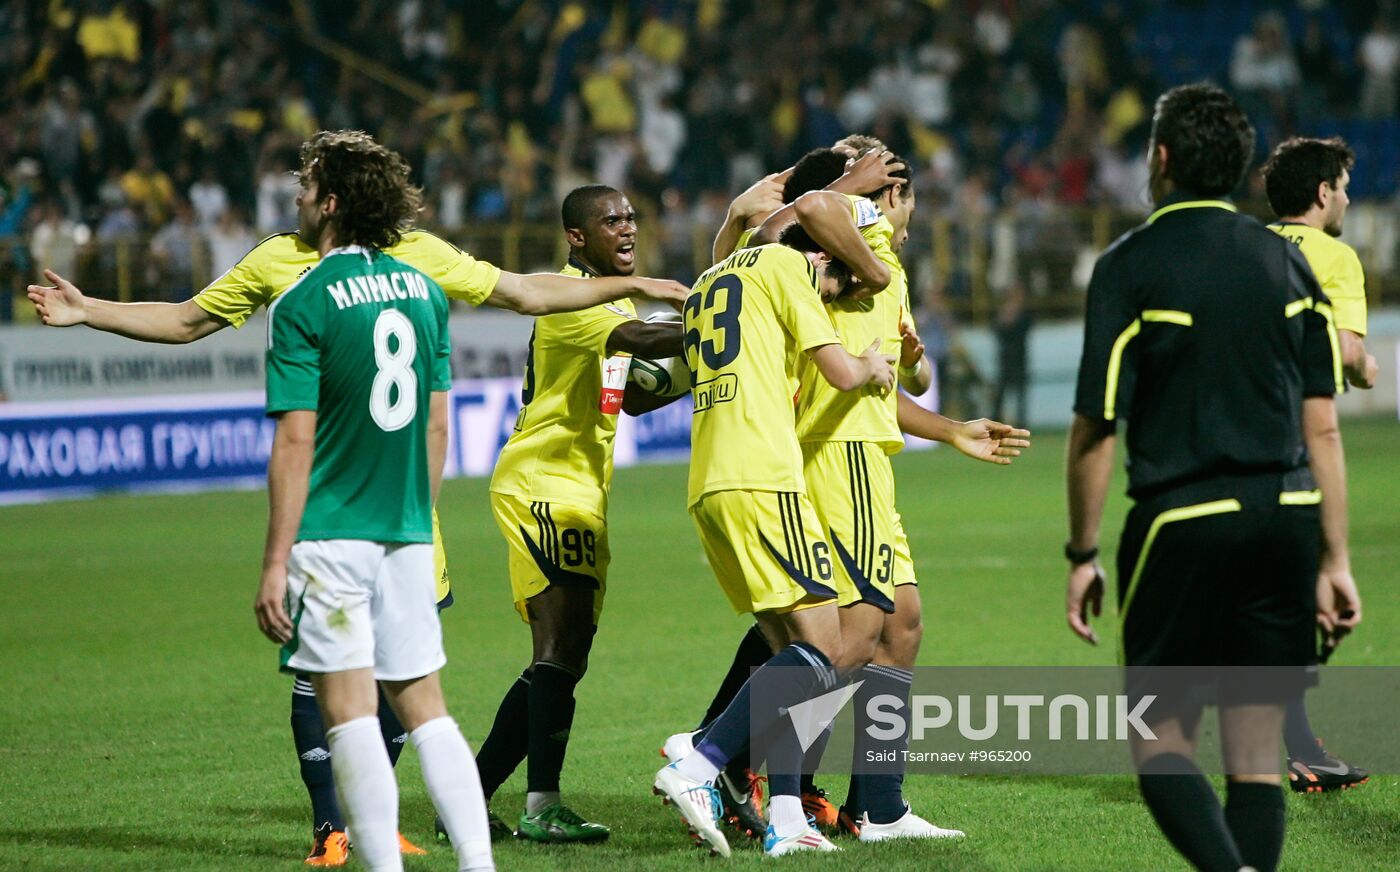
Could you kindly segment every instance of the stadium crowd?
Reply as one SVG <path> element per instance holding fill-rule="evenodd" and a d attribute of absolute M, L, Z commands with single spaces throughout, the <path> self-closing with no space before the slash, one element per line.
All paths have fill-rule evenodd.
<path fill-rule="evenodd" d="M 563 192 L 589 180 L 628 190 L 652 222 L 663 270 L 683 280 L 694 275 L 694 239 L 718 226 L 731 193 L 850 130 L 870 131 L 912 160 L 922 202 L 961 220 L 1007 211 L 1019 248 L 1053 248 L 1062 208 L 1096 204 L 1146 213 L 1144 148 L 1151 96 L 1164 86 L 1203 76 L 1230 83 L 1261 130 L 1260 155 L 1286 134 L 1346 130 L 1364 169 L 1400 155 L 1400 122 L 1395 121 L 1400 45 L 1395 3 L 1090 0 L 820 0 L 735 4 L 714 0 L 576 0 L 365 0 L 350 7 L 334 1 L 18 0 L 0 11 L 0 135 L 0 287 L 21 291 L 41 263 L 70 273 L 87 251 L 104 272 L 138 269 L 137 283 L 179 300 L 238 258 L 259 236 L 293 226 L 295 146 L 317 128 L 364 128 L 406 154 L 425 189 L 424 223 L 470 244 L 473 226 L 552 219 Z M 1362 171 L 1352 189 L 1362 197 L 1394 194 L 1395 176 Z M 117 264 L 120 241 L 138 248 L 134 264 Z M 10 294 L 0 292 L 0 320 L 10 316 Z"/>

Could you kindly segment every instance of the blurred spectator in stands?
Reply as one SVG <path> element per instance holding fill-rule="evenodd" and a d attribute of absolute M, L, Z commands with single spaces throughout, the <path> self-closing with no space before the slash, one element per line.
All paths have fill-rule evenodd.
<path fill-rule="evenodd" d="M 1032 325 L 1031 313 L 1027 305 L 1025 288 L 1018 282 L 1011 285 L 1001 303 L 996 317 L 995 332 L 997 342 L 998 372 L 992 417 L 997 420 L 1010 421 L 1022 427 L 1028 420 L 1028 388 L 1029 384 L 1028 341 Z M 1011 414 L 1008 403 L 1014 399 L 1016 412 Z"/>
<path fill-rule="evenodd" d="M 178 198 L 174 203 L 172 219 L 153 235 L 150 245 L 150 263 L 153 273 L 149 278 L 152 286 L 168 295 L 169 301 L 181 301 L 191 296 L 196 285 L 209 278 L 208 273 L 209 256 L 204 247 L 204 240 L 195 221 L 193 211 L 187 201 Z M 197 265 L 201 274 L 195 276 Z"/>
<path fill-rule="evenodd" d="M 288 151 L 280 146 L 265 149 L 256 192 L 256 211 L 255 226 L 257 231 L 263 235 L 289 231 L 297 226 L 295 199 L 298 188 L 297 178 L 293 171 L 293 162 Z"/>
<path fill-rule="evenodd" d="M 1240 35 L 1235 44 L 1230 64 L 1230 80 L 1245 111 L 1256 123 L 1269 118 L 1289 120 L 1301 81 L 1301 75 L 1289 41 L 1286 21 L 1280 13 L 1271 10 L 1257 15 L 1251 32 Z"/>
<path fill-rule="evenodd" d="M 158 168 L 150 150 L 143 150 L 137 159 L 135 166 L 121 177 L 121 186 L 126 199 L 136 210 L 148 226 L 159 227 L 168 219 L 176 196 L 173 184 L 167 174 Z"/>
<path fill-rule="evenodd" d="M 36 222 L 29 236 L 29 251 L 32 262 L 37 266 L 32 276 L 36 282 L 43 278 L 40 268 L 49 268 L 67 276 L 76 275 L 77 257 L 79 249 L 89 241 L 90 229 L 65 216 L 62 205 L 56 200 L 49 199 L 40 203 L 35 211 Z"/>
<path fill-rule="evenodd" d="M 1299 110 L 1301 119 L 1309 121 L 1315 120 L 1334 108 L 1339 108 L 1345 104 L 1348 90 L 1345 72 L 1334 50 L 1332 36 L 1326 31 L 1318 15 L 1310 15 L 1307 20 L 1298 46 L 1298 60 L 1302 76 Z"/>
<path fill-rule="evenodd" d="M 209 254 L 209 276 L 219 276 L 233 266 L 249 251 L 256 245 L 257 240 L 252 230 L 248 225 L 241 210 L 234 206 L 223 211 L 215 224 L 205 229 L 204 234 Z"/>
<path fill-rule="evenodd" d="M 1057 52 L 1061 74 L 1070 108 L 1082 104 L 1096 105 L 1101 97 L 1105 94 L 1109 84 L 1107 64 L 1100 35 L 1096 30 L 1086 24 L 1075 22 L 1066 27 L 1061 37 Z"/>
<path fill-rule="evenodd" d="M 189 187 L 188 198 L 200 226 L 204 228 L 212 227 L 220 221 L 229 208 L 229 200 L 227 191 L 219 179 L 216 167 L 207 161 L 199 179 Z"/>
<path fill-rule="evenodd" d="M 83 4 L 89 8 L 81 19 L 76 32 L 77 41 L 90 61 L 111 59 L 134 63 L 138 60 L 140 49 L 140 33 L 135 12 L 129 2 Z"/>
<path fill-rule="evenodd" d="M 1393 118 L 1397 108 L 1397 73 L 1400 69 L 1400 37 L 1393 28 L 1387 11 L 1383 10 L 1376 18 L 1371 29 L 1361 41 L 1358 53 L 1358 58 L 1363 74 L 1359 109 L 1362 115 L 1369 118 Z"/>
<path fill-rule="evenodd" d="M 43 108 L 41 140 L 45 165 L 49 176 L 52 180 L 73 182 L 78 176 L 85 150 L 92 149 L 96 144 L 97 125 L 92 113 L 83 107 L 78 89 L 72 79 L 64 78 L 52 91 Z"/>

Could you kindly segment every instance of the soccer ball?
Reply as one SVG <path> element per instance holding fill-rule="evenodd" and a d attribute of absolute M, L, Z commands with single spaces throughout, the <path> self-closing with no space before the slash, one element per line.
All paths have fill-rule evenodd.
<path fill-rule="evenodd" d="M 683 358 L 677 357 L 654 361 L 642 358 L 633 357 L 628 374 L 628 381 L 646 393 L 662 398 L 670 398 L 678 396 L 690 390 L 692 386 L 691 374 L 688 366 Z"/>

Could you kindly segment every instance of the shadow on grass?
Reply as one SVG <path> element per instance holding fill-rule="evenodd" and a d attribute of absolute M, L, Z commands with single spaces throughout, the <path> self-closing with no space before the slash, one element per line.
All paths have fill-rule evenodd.
<path fill-rule="evenodd" d="M 80 826 L 33 827 L 21 830 L 0 829 L 0 844 L 19 846 L 97 850 L 125 854 L 136 852 L 170 853 L 179 852 L 206 858 L 229 855 L 277 860 L 284 860 L 295 856 L 296 849 L 255 833 L 239 838 L 223 838 L 215 841 L 205 834 L 174 835 L 160 830 L 126 825 L 98 826 Z"/>

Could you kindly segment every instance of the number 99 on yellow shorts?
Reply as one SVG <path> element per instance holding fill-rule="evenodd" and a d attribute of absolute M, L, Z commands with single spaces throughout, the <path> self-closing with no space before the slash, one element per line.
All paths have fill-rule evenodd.
<path fill-rule="evenodd" d="M 596 627 L 603 607 L 610 554 L 605 519 L 589 511 L 559 503 L 533 501 L 513 495 L 494 493 L 490 494 L 493 515 L 508 544 L 508 562 L 514 604 L 523 621 L 530 622 L 525 602 L 553 585 L 590 587 L 594 592 L 594 623 Z"/>

